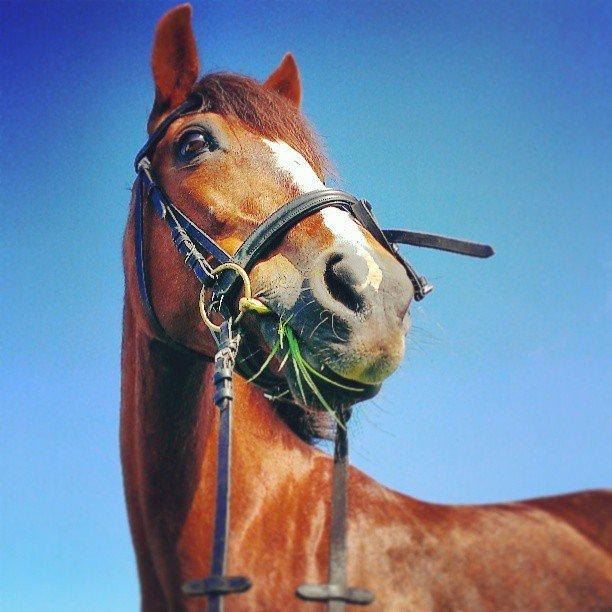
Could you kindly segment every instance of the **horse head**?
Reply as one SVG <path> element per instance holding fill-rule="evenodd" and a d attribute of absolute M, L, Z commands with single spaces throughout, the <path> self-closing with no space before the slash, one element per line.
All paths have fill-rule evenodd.
<path fill-rule="evenodd" d="M 177 107 L 196 94 L 204 101 L 201 110 L 172 120 L 151 156 L 151 168 L 170 200 L 231 255 L 253 231 L 283 205 L 301 194 L 324 189 L 328 164 L 319 141 L 300 109 L 301 91 L 300 75 L 293 56 L 288 54 L 263 84 L 244 76 L 227 73 L 212 73 L 199 80 L 199 62 L 191 22 L 191 8 L 182 6 L 169 12 L 157 26 L 152 58 L 155 98 L 147 128 L 152 135 Z M 248 313 L 243 324 L 249 339 L 247 352 L 240 359 L 257 357 L 273 378 L 288 385 L 282 399 L 309 411 L 325 407 L 344 408 L 377 392 L 383 380 L 397 368 L 403 357 L 405 337 L 410 325 L 409 307 L 414 291 L 404 265 L 347 211 L 329 206 L 298 221 L 249 271 L 253 295 L 270 310 L 266 314 Z M 172 340 L 212 357 L 214 344 L 195 307 L 200 287 L 175 250 L 166 227 L 149 208 L 145 211 L 146 247 L 149 291 L 156 316 Z M 300 353 L 286 358 L 292 347 Z"/>

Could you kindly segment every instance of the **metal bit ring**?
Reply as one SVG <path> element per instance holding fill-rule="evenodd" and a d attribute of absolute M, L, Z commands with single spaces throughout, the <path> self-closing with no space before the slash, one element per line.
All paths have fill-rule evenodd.
<path fill-rule="evenodd" d="M 252 297 L 252 291 L 250 279 L 246 271 L 240 266 L 233 262 L 227 262 L 212 270 L 211 274 L 215 276 L 227 269 L 231 269 L 238 273 L 243 281 L 244 289 L 244 295 L 239 302 L 239 313 L 234 322 L 237 324 L 242 318 L 246 311 L 254 311 L 260 314 L 264 314 L 271 311 L 268 307 L 259 300 Z M 199 303 L 199 308 L 201 316 L 205 324 L 212 332 L 217 334 L 221 331 L 221 327 L 212 322 L 206 310 L 205 297 L 206 287 L 203 286 L 200 292 Z"/>

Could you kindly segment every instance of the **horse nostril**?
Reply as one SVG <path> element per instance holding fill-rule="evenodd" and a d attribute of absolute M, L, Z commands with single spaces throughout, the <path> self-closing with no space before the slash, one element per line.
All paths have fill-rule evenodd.
<path fill-rule="evenodd" d="M 340 254 L 336 254 L 331 256 L 327 262 L 324 276 L 325 284 L 332 298 L 356 313 L 362 312 L 365 308 L 365 301 L 361 292 L 361 279 L 359 277 L 359 271 L 355 261 L 345 255 Z"/>

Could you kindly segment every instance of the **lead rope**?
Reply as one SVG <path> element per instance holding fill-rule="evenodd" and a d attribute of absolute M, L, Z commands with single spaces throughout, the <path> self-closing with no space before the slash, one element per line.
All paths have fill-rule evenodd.
<path fill-rule="evenodd" d="M 329 612 L 344 612 L 346 603 L 366 606 L 371 604 L 375 598 L 373 592 L 364 588 L 347 586 L 347 520 L 348 504 L 347 495 L 348 473 L 348 438 L 346 420 L 340 410 L 337 414 L 339 422 L 336 428 L 333 465 L 329 557 L 328 584 L 304 584 L 299 586 L 296 591 L 297 596 L 303 600 L 328 602 L 327 608 Z"/>

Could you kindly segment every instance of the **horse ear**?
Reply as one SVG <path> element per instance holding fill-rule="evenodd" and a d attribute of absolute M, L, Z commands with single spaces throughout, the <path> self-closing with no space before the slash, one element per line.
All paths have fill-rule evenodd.
<path fill-rule="evenodd" d="M 155 100 L 149 119 L 149 129 L 153 127 L 157 119 L 165 112 L 179 105 L 186 99 L 197 79 L 199 74 L 199 61 L 191 21 L 192 10 L 190 4 L 183 4 L 168 11 L 160 20 L 156 29 L 151 61 L 155 87 Z"/>
<path fill-rule="evenodd" d="M 291 53 L 287 53 L 283 58 L 280 65 L 268 78 L 263 85 L 267 89 L 275 91 L 286 98 L 296 106 L 299 106 L 301 101 L 301 84 L 299 72 L 295 59 Z"/>

